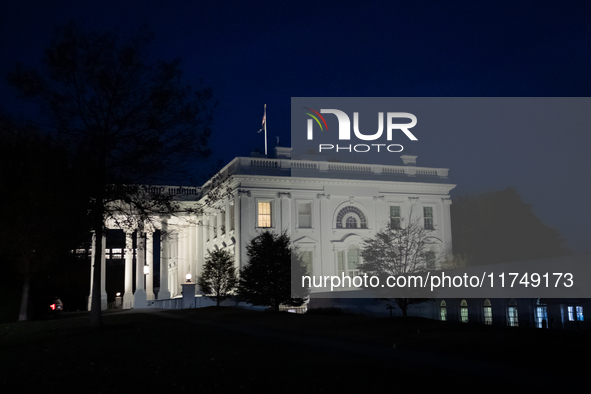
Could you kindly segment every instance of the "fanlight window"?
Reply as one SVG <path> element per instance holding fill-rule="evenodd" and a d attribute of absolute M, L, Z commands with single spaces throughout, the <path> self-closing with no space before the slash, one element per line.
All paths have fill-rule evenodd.
<path fill-rule="evenodd" d="M 348 206 L 340 210 L 337 216 L 336 223 L 336 228 L 367 228 L 367 221 L 365 216 L 363 212 L 357 208 L 353 206 Z"/>

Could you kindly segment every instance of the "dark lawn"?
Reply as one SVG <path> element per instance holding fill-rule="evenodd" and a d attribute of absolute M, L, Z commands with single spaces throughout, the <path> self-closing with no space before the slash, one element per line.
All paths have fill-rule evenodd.
<path fill-rule="evenodd" d="M 507 385 L 529 387 L 534 380 L 540 388 L 571 387 L 587 368 L 575 359 L 590 350 L 589 334 L 489 327 L 447 323 L 415 318 L 401 319 L 311 315 L 277 314 L 226 308 L 205 308 L 197 310 L 171 311 L 163 313 L 104 313 L 104 327 L 100 330 L 89 329 L 87 313 L 64 314 L 54 320 L 0 325 L 0 384 L 4 387 L 15 385 L 22 390 L 98 393 L 174 391 L 221 392 L 240 391 L 305 393 L 345 391 L 354 392 L 385 390 L 455 388 L 480 389 L 484 387 L 506 389 Z"/>

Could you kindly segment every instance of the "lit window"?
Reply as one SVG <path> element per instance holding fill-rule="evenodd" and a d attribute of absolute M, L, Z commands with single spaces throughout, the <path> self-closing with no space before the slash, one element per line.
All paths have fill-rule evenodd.
<path fill-rule="evenodd" d="M 303 251 L 300 256 L 306 268 L 307 274 L 310 276 L 314 275 L 313 274 L 313 268 L 312 251 Z"/>
<path fill-rule="evenodd" d="M 400 206 L 390 206 L 390 225 L 392 229 L 400 229 L 401 227 L 401 211 Z"/>
<path fill-rule="evenodd" d="M 312 202 L 299 202 L 298 205 L 298 228 L 312 228 Z"/>
<path fill-rule="evenodd" d="M 258 202 L 258 217 L 257 226 L 263 228 L 267 228 L 271 227 L 271 217 L 272 213 L 271 202 Z"/>
<path fill-rule="evenodd" d="M 507 310 L 507 322 L 508 326 L 514 327 L 518 327 L 518 318 L 517 305 L 515 301 L 516 300 L 511 299 Z"/>
<path fill-rule="evenodd" d="M 583 307 L 581 306 L 577 306 L 576 309 L 577 320 L 580 321 L 584 321 L 583 311 Z"/>
<path fill-rule="evenodd" d="M 492 325 L 492 310 L 491 303 L 489 299 L 485 299 L 484 304 L 484 311 L 483 309 L 484 315 L 484 321 L 485 325 Z"/>
<path fill-rule="evenodd" d="M 569 321 L 575 321 L 575 317 L 577 321 L 584 321 L 583 311 L 583 307 L 581 306 L 576 306 L 576 310 L 575 308 L 574 306 L 568 306 L 568 315 Z M 575 311 L 576 311 L 576 315 L 575 316 Z"/>
<path fill-rule="evenodd" d="M 468 311 L 467 302 L 464 298 L 464 300 L 462 300 L 460 306 L 461 318 L 461 322 L 463 323 L 467 323 L 468 321 Z"/>
<path fill-rule="evenodd" d="M 434 229 L 433 214 L 433 207 L 425 207 L 423 208 L 424 222 L 424 228 L 427 229 Z"/>
<path fill-rule="evenodd" d="M 440 304 L 440 319 L 441 321 L 445 321 L 447 320 L 447 316 L 446 303 L 443 299 Z"/>

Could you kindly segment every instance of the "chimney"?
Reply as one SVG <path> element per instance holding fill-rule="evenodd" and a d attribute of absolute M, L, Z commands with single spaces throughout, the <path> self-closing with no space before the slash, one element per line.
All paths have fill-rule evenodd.
<path fill-rule="evenodd" d="M 284 147 L 279 146 L 275 147 L 275 157 L 278 159 L 290 159 L 291 157 L 291 152 L 292 148 L 290 147 Z"/>
<path fill-rule="evenodd" d="M 409 155 L 402 155 L 400 156 L 405 166 L 416 166 L 416 160 L 417 156 Z"/>

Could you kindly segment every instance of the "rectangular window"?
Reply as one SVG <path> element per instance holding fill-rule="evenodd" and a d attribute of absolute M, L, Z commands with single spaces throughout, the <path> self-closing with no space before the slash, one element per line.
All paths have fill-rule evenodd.
<path fill-rule="evenodd" d="M 467 323 L 468 321 L 468 308 L 466 307 L 461 307 L 461 322 L 463 323 Z"/>
<path fill-rule="evenodd" d="M 358 262 L 359 264 L 359 249 L 357 248 L 349 248 L 347 251 L 347 264 L 348 276 L 352 277 L 352 278 L 359 275 Z"/>
<path fill-rule="evenodd" d="M 341 276 L 344 275 L 345 270 L 344 265 L 344 251 L 338 251 L 337 254 L 337 274 L 339 277 L 343 277 Z"/>
<path fill-rule="evenodd" d="M 298 202 L 298 228 L 312 228 L 312 202 Z"/>
<path fill-rule="evenodd" d="M 580 321 L 584 321 L 583 311 L 583 307 L 581 306 L 577 306 L 576 309 L 577 320 Z"/>
<path fill-rule="evenodd" d="M 509 327 L 518 327 L 518 315 L 517 308 L 511 305 L 508 309 L 508 320 L 507 322 Z"/>
<path fill-rule="evenodd" d="M 536 309 L 536 324 L 537 328 L 547 328 L 548 319 L 547 314 L 547 310 L 545 306 L 538 306 Z"/>
<path fill-rule="evenodd" d="M 427 229 L 434 229 L 433 214 L 433 207 L 425 207 L 423 208 L 424 222 L 424 228 Z"/>
<path fill-rule="evenodd" d="M 401 227 L 401 211 L 400 206 L 390 206 L 390 224 L 392 229 L 400 229 Z"/>
<path fill-rule="evenodd" d="M 223 235 L 225 234 L 226 224 L 225 225 L 226 218 L 225 211 L 222 211 L 221 214 L 221 228 L 220 226 L 221 234 Z"/>
<path fill-rule="evenodd" d="M 263 228 L 269 228 L 273 226 L 271 226 L 272 212 L 272 202 L 258 202 L 258 215 L 257 226 Z"/>
<path fill-rule="evenodd" d="M 492 307 L 490 306 L 485 306 L 484 309 L 484 321 L 485 325 L 492 325 Z"/>
<path fill-rule="evenodd" d="M 313 266 L 312 251 L 303 251 L 301 254 L 301 258 L 306 267 L 307 272 L 309 276 L 313 276 Z"/>
<path fill-rule="evenodd" d="M 574 307 L 572 306 L 568 306 L 568 320 L 570 321 L 574 321 Z"/>

